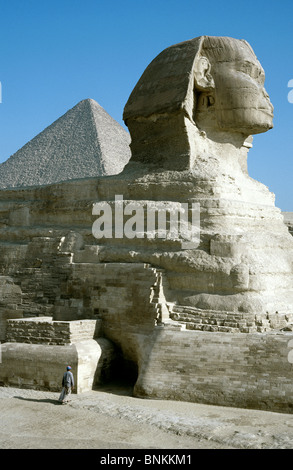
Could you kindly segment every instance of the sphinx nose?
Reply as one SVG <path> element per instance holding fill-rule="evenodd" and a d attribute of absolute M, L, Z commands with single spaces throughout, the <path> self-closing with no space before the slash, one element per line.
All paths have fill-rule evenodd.
<path fill-rule="evenodd" d="M 265 88 L 263 88 L 263 94 L 265 98 L 269 99 L 269 96 Z"/>
<path fill-rule="evenodd" d="M 270 99 L 269 95 L 265 89 L 264 87 L 263 90 L 263 95 L 267 101 L 269 107 L 270 107 L 272 113 L 274 111 L 274 107 L 271 102 Z"/>

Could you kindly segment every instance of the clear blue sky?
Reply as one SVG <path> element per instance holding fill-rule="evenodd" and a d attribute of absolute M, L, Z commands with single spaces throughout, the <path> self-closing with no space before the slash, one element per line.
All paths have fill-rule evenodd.
<path fill-rule="evenodd" d="M 0 0 L 0 81 L 2 85 L 2 102 L 0 106 L 0 162 L 4 161 L 31 139 L 81 100 L 87 98 L 93 98 L 115 119 L 123 126 L 122 115 L 124 106 L 134 86 L 147 65 L 157 54 L 170 45 L 202 35 L 229 36 L 247 40 L 252 46 L 266 72 L 266 87 L 275 108 L 274 129 L 264 134 L 255 137 L 253 149 L 249 152 L 249 172 L 251 176 L 268 186 L 276 195 L 276 205 L 284 211 L 293 211 L 293 146 L 292 139 L 293 117 L 293 105 L 288 102 L 288 81 L 293 78 L 293 0 L 226 0 L 123 0 Z"/>

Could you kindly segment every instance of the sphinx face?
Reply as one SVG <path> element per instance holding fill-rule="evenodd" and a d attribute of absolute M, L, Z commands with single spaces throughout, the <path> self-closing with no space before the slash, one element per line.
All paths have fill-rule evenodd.
<path fill-rule="evenodd" d="M 273 128 L 273 108 L 268 95 L 264 87 L 265 74 L 261 65 L 252 51 L 248 47 L 244 47 L 241 52 L 234 56 L 232 61 L 221 61 L 213 63 L 211 71 L 215 83 L 214 94 L 214 105 L 216 121 L 218 126 L 221 130 L 227 130 L 239 132 L 248 135 L 261 133 Z"/>

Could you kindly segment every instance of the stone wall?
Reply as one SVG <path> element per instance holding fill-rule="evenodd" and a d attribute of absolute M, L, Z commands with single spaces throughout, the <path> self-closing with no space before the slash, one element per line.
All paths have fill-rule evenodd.
<path fill-rule="evenodd" d="M 53 321 L 48 317 L 35 317 L 37 318 L 32 318 L 13 320 L 8 320 L 7 324 L 6 341 L 12 343 L 14 342 L 19 343 L 57 345 L 66 345 L 89 339 L 99 336 L 99 328 L 97 325 L 97 321 L 91 320 L 64 322 Z"/>
<path fill-rule="evenodd" d="M 17 285 L 15 285 L 12 278 L 7 276 L 0 276 L 0 343 L 5 340 L 6 332 L 7 320 L 13 318 L 20 318 L 23 316 L 22 305 L 22 295 L 20 287 Z"/>
<path fill-rule="evenodd" d="M 157 327 L 150 341 L 135 389 L 136 396 L 189 401 L 217 405 L 272 410 L 292 413 L 293 407 L 293 396 L 292 365 L 288 359 L 289 348 L 288 343 L 293 338 L 292 333 L 268 333 L 264 334 L 222 333 L 187 331 L 180 331 L 169 328 Z"/>
<path fill-rule="evenodd" d="M 133 344 L 136 340 L 140 352 L 138 364 L 138 376 L 133 395 L 140 397 L 189 401 L 216 405 L 262 409 L 292 413 L 293 405 L 292 361 L 289 359 L 290 347 L 289 343 L 293 338 L 292 332 L 240 333 L 224 333 L 186 330 L 183 325 L 165 323 L 156 326 L 149 335 L 140 335 L 136 332 L 125 331 L 125 338 Z M 108 339 L 101 337 L 97 339 L 84 339 L 75 343 L 61 345 L 9 342 L 2 344 L 2 362 L 0 366 L 0 384 L 4 385 L 55 391 L 60 391 L 60 383 L 65 366 L 70 362 L 76 379 L 78 393 L 90 390 L 109 374 L 116 358 L 116 349 Z M 9 320 L 9 326 L 25 322 L 27 331 L 33 322 L 43 330 L 42 320 Z M 74 326 L 71 331 L 82 329 L 82 324 L 87 331 L 90 323 L 95 321 L 73 321 Z M 60 322 L 68 337 L 72 322 Z M 117 313 L 113 317 L 113 326 L 118 319 Z"/>
<path fill-rule="evenodd" d="M 47 317 L 42 318 L 36 318 L 12 320 L 8 320 L 6 340 L 1 346 L 0 377 L 0 385 L 55 391 L 61 391 L 62 377 L 66 366 L 70 363 L 75 379 L 75 391 L 79 393 L 90 390 L 108 377 L 111 372 L 111 368 L 116 357 L 116 348 L 109 340 L 100 337 L 100 321 L 88 320 L 65 322 L 56 322 Z"/>
<path fill-rule="evenodd" d="M 78 369 L 78 357 L 75 345 L 61 346 L 53 346 L 39 344 L 11 343 L 7 342 L 1 345 L 2 361 L 0 364 L 0 385 L 23 388 L 61 392 L 62 386 L 62 377 L 66 366 L 70 364 L 75 377 Z M 75 390 L 79 391 L 79 384 Z"/>

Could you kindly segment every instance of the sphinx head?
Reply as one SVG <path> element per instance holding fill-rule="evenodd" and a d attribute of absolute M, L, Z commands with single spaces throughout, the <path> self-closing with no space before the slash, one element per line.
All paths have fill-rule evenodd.
<path fill-rule="evenodd" d="M 193 117 L 198 126 L 204 129 L 209 128 L 215 130 L 238 132 L 247 136 L 264 132 L 273 127 L 273 107 L 264 86 L 265 73 L 249 44 L 245 41 L 224 37 L 215 37 L 203 36 L 201 46 L 196 57 L 193 70 L 195 90 L 194 107 L 194 113 Z"/>
<path fill-rule="evenodd" d="M 192 168 L 196 160 L 206 146 L 210 149 L 215 142 L 217 152 L 219 144 L 233 143 L 236 148 L 241 149 L 249 136 L 267 131 L 273 127 L 273 107 L 264 87 L 265 74 L 251 47 L 246 41 L 225 37 L 202 36 L 171 46 L 163 51 L 149 64 L 133 90 L 124 109 L 124 120 L 129 129 L 131 136 L 132 161 L 137 161 L 159 165 L 165 168 L 181 169 Z"/>

